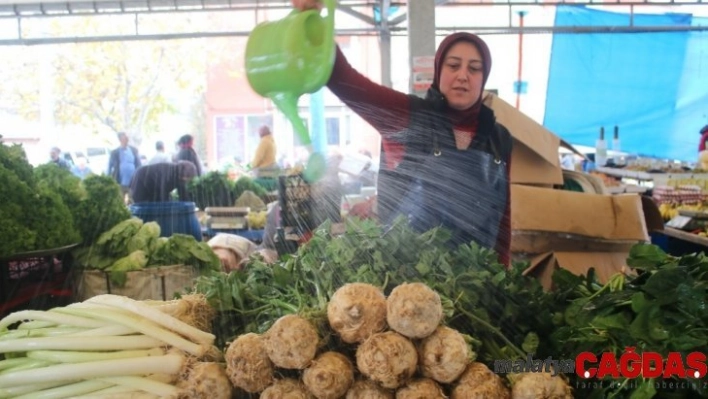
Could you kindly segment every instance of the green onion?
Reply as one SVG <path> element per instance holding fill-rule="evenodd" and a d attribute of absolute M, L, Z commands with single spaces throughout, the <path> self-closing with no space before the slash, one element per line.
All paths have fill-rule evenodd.
<path fill-rule="evenodd" d="M 70 314 L 101 319 L 125 326 L 136 330 L 141 333 L 159 340 L 196 356 L 203 356 L 209 348 L 205 346 L 193 343 L 168 330 L 162 328 L 150 319 L 139 317 L 136 315 L 127 316 L 120 314 L 85 309 L 71 308 L 65 308 L 60 311 Z"/>
<path fill-rule="evenodd" d="M 157 339 L 142 335 L 137 336 L 99 337 L 56 337 L 26 338 L 9 341 L 0 341 L 0 353 L 13 352 L 24 352 L 32 350 L 115 350 L 142 349 L 148 349 L 163 346 L 163 342 Z"/>
<path fill-rule="evenodd" d="M 29 370 L 19 371 L 0 375 L 0 386 L 9 387 L 46 382 L 82 379 L 87 380 L 108 377 L 133 376 L 156 373 L 179 374 L 185 364 L 185 358 L 177 354 L 170 354 L 162 356 L 153 356 L 142 358 L 119 359 L 80 363 L 76 364 L 62 364 Z"/>
<path fill-rule="evenodd" d="M 134 389 L 143 391 L 164 397 L 175 395 L 179 391 L 176 387 L 165 383 L 146 378 L 136 377 L 112 377 L 108 378 L 103 378 L 100 380 L 120 386 L 130 387 Z"/>
<path fill-rule="evenodd" d="M 56 323 L 45 321 L 28 321 L 20 324 L 17 328 L 19 330 L 28 330 L 40 328 L 45 328 L 54 327 L 58 324 Z"/>
<path fill-rule="evenodd" d="M 5 369 L 4 371 L 0 372 L 0 375 L 10 373 L 17 371 L 34 369 L 47 366 L 53 363 L 43 360 L 31 359 L 29 361 L 17 366 Z"/>
<path fill-rule="evenodd" d="M 11 330 L 0 333 L 0 340 L 35 337 L 59 336 L 80 333 L 87 330 L 83 328 L 69 327 L 51 327 L 49 328 L 42 328 L 27 330 Z"/>
<path fill-rule="evenodd" d="M 138 331 L 131 328 L 125 326 L 119 325 L 109 325 L 93 329 L 84 330 L 71 334 L 70 336 L 120 336 L 134 334 Z"/>
<path fill-rule="evenodd" d="M 189 325 L 151 306 L 129 298 L 115 295 L 105 294 L 92 297 L 86 302 L 102 304 L 130 311 L 143 317 L 147 318 L 160 325 L 195 341 L 199 343 L 211 345 L 214 341 L 215 337 L 213 334 L 207 333 Z"/>
<path fill-rule="evenodd" d="M 37 359 L 57 363 L 80 363 L 93 361 L 119 359 L 133 358 L 153 356 L 161 356 L 166 354 L 166 351 L 160 348 L 153 348 L 145 350 L 130 350 L 110 352 L 93 352 L 71 351 L 31 351 L 26 354 L 27 358 Z"/>
<path fill-rule="evenodd" d="M 21 386 L 4 388 L 0 388 L 0 399 L 13 398 L 26 394 L 44 390 L 55 387 L 62 386 L 80 381 L 78 380 L 76 381 L 66 381 L 34 384 Z"/>
<path fill-rule="evenodd" d="M 0 371 L 13 368 L 30 362 L 32 360 L 25 357 L 20 357 L 22 358 L 14 358 L 10 359 L 0 360 Z"/>
<path fill-rule="evenodd" d="M 89 328 L 95 328 L 105 326 L 107 323 L 95 320 L 87 319 L 80 317 L 63 315 L 55 313 L 51 311 L 31 311 L 20 311 L 10 314 L 0 321 L 0 331 L 7 329 L 11 325 L 17 322 L 27 320 L 37 320 L 51 322 L 55 324 Z"/>
<path fill-rule="evenodd" d="M 91 393 L 112 386 L 111 383 L 98 380 L 91 380 L 89 381 L 83 381 L 38 391 L 31 392 L 17 397 L 14 399 L 55 399 L 72 398 L 77 396 Z"/>

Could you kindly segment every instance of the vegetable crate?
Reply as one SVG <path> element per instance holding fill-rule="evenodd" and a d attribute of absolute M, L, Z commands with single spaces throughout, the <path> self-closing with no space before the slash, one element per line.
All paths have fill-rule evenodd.
<path fill-rule="evenodd" d="M 296 175 L 284 176 L 279 176 L 278 195 L 278 199 L 280 207 L 281 219 L 280 227 L 287 231 L 292 229 L 292 233 L 299 235 L 304 235 L 310 232 L 314 227 L 313 212 L 314 201 L 312 197 L 311 185 L 307 182 L 301 174 Z"/>
<path fill-rule="evenodd" d="M 199 273 L 197 269 L 191 266 L 181 265 L 151 267 L 126 273 L 125 284 L 121 285 L 112 280 L 109 272 L 98 270 L 79 270 L 75 275 L 75 291 L 74 295 L 77 300 L 84 301 L 99 294 L 112 294 L 125 296 L 135 300 L 172 300 L 176 294 L 190 290 Z"/>
<path fill-rule="evenodd" d="M 72 290 L 70 286 L 69 271 L 70 257 L 69 253 L 51 251 L 41 251 L 0 259 L 0 317 L 13 311 L 24 309 L 46 309 L 70 303 L 72 299 Z"/>

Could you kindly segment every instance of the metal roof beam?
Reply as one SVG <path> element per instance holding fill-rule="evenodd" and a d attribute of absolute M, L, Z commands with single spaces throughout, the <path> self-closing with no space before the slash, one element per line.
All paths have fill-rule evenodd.
<path fill-rule="evenodd" d="M 528 34 L 585 34 L 590 33 L 605 34 L 674 32 L 697 31 L 708 31 L 708 26 L 592 26 L 540 27 L 511 27 L 505 26 L 485 27 L 455 26 L 453 27 L 439 27 L 436 31 L 436 35 L 443 36 L 456 31 L 467 31 L 484 35 L 513 34 L 523 33 Z M 246 37 L 251 33 L 250 29 L 242 31 L 202 32 L 151 34 L 109 35 L 78 37 L 49 37 L 0 39 L 0 46 L 15 45 L 21 45 L 25 46 L 74 43 L 129 41 L 141 41 L 172 40 L 217 37 Z M 380 32 L 375 28 L 366 28 L 362 29 L 344 29 L 335 31 L 337 35 L 346 36 L 376 36 Z M 391 36 L 402 36 L 407 34 L 407 29 L 402 27 L 391 27 Z"/>
<path fill-rule="evenodd" d="M 392 26 L 398 25 L 407 20 L 407 12 L 403 12 L 389 20 L 388 23 L 391 27 Z M 435 4 L 436 6 L 440 6 L 445 4 L 449 2 L 451 0 L 435 0 Z M 495 3 L 489 3 L 491 4 L 489 5 L 493 4 Z M 410 1 L 412 0 L 407 0 Z"/>
<path fill-rule="evenodd" d="M 338 5 L 336 9 L 349 15 L 357 18 L 373 26 L 376 25 L 375 20 L 370 16 L 355 10 L 352 7 L 343 5 Z"/>

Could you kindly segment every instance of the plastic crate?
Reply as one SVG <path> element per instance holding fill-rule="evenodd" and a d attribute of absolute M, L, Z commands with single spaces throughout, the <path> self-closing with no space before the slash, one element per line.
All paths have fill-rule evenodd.
<path fill-rule="evenodd" d="M 4 315 L 10 312 L 23 309 L 46 309 L 64 304 L 72 301 L 72 288 L 69 273 L 71 258 L 68 251 L 75 246 L 66 247 L 43 251 L 39 251 L 17 255 L 0 260 L 0 315 Z"/>
<path fill-rule="evenodd" d="M 315 227 L 313 216 L 314 201 L 312 195 L 312 187 L 304 178 L 301 174 L 288 176 L 280 176 L 278 184 L 278 199 L 280 207 L 280 212 L 281 220 L 280 227 L 286 230 L 289 230 L 296 234 L 301 235 L 308 233 Z"/>

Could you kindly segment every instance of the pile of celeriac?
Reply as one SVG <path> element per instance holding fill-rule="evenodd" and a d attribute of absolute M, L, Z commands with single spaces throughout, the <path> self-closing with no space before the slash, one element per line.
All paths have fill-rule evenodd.
<path fill-rule="evenodd" d="M 352 283 L 339 287 L 327 305 L 327 324 L 329 331 L 318 331 L 317 325 L 303 316 L 291 315 L 280 317 L 262 336 L 254 333 L 243 334 L 230 343 L 225 355 L 228 376 L 236 388 L 251 394 L 259 394 L 262 399 L 283 398 L 286 392 L 289 398 L 315 398 L 319 399 L 394 398 L 506 398 L 510 397 L 510 392 L 501 378 L 493 373 L 482 363 L 474 362 L 474 354 L 465 336 L 459 332 L 443 325 L 443 307 L 439 295 L 425 284 L 419 283 L 402 284 L 393 289 L 387 298 L 377 286 L 361 283 Z M 336 343 L 322 344 L 324 334 L 334 334 Z"/>

